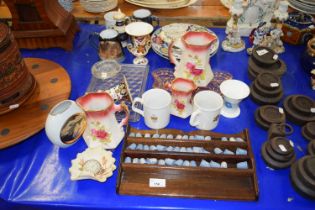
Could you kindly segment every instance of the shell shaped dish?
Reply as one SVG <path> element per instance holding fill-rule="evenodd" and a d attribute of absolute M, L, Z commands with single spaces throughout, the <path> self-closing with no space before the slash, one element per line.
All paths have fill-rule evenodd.
<path fill-rule="evenodd" d="M 99 147 L 94 148 L 87 148 L 83 153 L 78 153 L 76 159 L 71 161 L 72 165 L 69 169 L 71 176 L 71 180 L 77 180 L 90 179 L 95 180 L 101 182 L 105 182 L 111 175 L 112 177 L 113 172 L 116 168 L 115 164 L 115 158 L 112 157 L 112 152 L 107 151 Z"/>

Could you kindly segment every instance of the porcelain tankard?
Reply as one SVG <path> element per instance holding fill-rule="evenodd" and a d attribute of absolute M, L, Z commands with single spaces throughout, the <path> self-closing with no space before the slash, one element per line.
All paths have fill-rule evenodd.
<path fill-rule="evenodd" d="M 123 126 L 128 123 L 129 113 L 128 107 L 122 103 L 119 105 L 114 104 L 113 100 L 109 94 L 105 92 L 98 92 L 96 93 L 89 93 L 77 99 L 76 103 L 77 102 L 85 112 L 87 117 L 87 127 L 83 135 L 85 141 L 89 147 L 101 147 L 105 149 L 112 149 L 116 148 L 124 137 L 124 131 Z M 126 117 L 119 123 L 118 123 L 114 113 L 123 111 L 126 113 Z"/>

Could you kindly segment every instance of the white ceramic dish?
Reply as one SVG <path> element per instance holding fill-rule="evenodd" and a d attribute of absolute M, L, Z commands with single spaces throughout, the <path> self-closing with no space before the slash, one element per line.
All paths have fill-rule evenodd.
<path fill-rule="evenodd" d="M 181 54 L 182 45 L 180 39 L 182 35 L 189 31 L 207 31 L 211 33 L 217 37 L 217 41 L 213 44 L 213 46 L 210 51 L 211 56 L 213 56 L 217 51 L 219 47 L 219 40 L 217 36 L 214 32 L 209 29 L 205 27 L 194 24 L 184 23 L 171 23 L 173 24 L 166 25 L 160 28 L 153 33 L 151 38 L 152 44 L 152 49 L 159 55 L 164 58 L 169 59 L 169 53 L 174 57 L 175 58 L 179 58 Z M 173 41 L 175 43 L 173 44 L 172 45 L 172 50 L 169 52 L 169 46 L 170 46 Z"/>
<path fill-rule="evenodd" d="M 72 165 L 69 169 L 71 176 L 71 180 L 75 180 L 92 179 L 101 182 L 105 182 L 111 175 L 112 177 L 113 172 L 116 168 L 115 164 L 115 160 L 112 156 L 112 152 L 107 151 L 99 147 L 94 148 L 87 148 L 83 153 L 78 153 L 76 159 L 71 161 Z"/>
<path fill-rule="evenodd" d="M 73 101 L 69 100 L 66 100 L 59 103 L 52 108 L 47 117 L 45 127 L 46 134 L 51 142 L 56 145 L 64 148 L 68 147 L 75 143 L 83 133 L 86 127 L 86 119 L 84 111 Z"/>

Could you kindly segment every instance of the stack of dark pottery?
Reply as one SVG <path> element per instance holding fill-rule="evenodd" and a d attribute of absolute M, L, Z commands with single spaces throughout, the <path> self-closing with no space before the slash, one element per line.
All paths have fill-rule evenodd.
<path fill-rule="evenodd" d="M 314 199 L 315 199 L 315 156 L 305 156 L 293 164 L 291 168 L 291 181 L 296 190 L 302 195 L 309 198 Z"/>
<path fill-rule="evenodd" d="M 283 90 L 280 78 L 277 75 L 267 72 L 263 73 L 260 73 L 253 82 L 250 87 L 250 92 L 251 96 L 254 101 L 255 102 L 261 105 L 268 104 L 277 104 L 281 99 L 283 95 Z"/>
<path fill-rule="evenodd" d="M 271 124 L 276 123 L 274 124 L 284 123 L 286 122 L 286 118 L 285 113 L 284 113 L 282 108 L 272 105 L 266 105 L 259 107 L 255 112 L 255 121 L 264 129 L 268 130 Z"/>
<path fill-rule="evenodd" d="M 258 46 L 253 49 L 253 51 L 251 56 L 249 59 L 248 69 L 249 77 L 251 80 L 255 79 L 258 74 L 268 72 L 268 73 L 272 73 L 280 77 L 286 72 L 286 64 L 280 59 L 279 59 L 277 54 L 270 48 L 262 46 Z"/>
<path fill-rule="evenodd" d="M 286 138 L 284 137 L 275 137 L 271 139 L 270 139 L 264 143 L 261 150 L 262 156 L 267 165 L 271 167 L 271 168 L 278 169 L 286 168 L 292 165 L 294 162 L 296 158 L 292 143 Z"/>
<path fill-rule="evenodd" d="M 315 141 L 311 141 L 308 145 L 308 154 L 314 156 L 315 154 Z"/>
<path fill-rule="evenodd" d="M 301 132 L 302 130 L 302 133 L 303 137 L 309 141 L 311 141 L 315 140 L 315 121 L 311 122 L 309 122 L 303 126 Z"/>
<path fill-rule="evenodd" d="M 314 121 L 315 121 L 315 101 L 311 98 L 307 96 L 301 95 L 289 95 L 284 101 L 283 105 L 288 119 L 294 123 L 298 124 L 299 125 L 303 125 L 309 122 Z"/>

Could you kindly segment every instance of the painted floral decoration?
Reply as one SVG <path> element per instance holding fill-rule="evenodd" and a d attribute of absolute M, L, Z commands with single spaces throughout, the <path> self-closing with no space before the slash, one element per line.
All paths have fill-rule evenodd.
<path fill-rule="evenodd" d="M 107 142 L 107 143 L 111 142 L 111 135 L 108 131 L 107 133 L 105 126 L 100 123 L 101 122 L 95 121 L 97 122 L 93 122 L 90 124 L 94 127 L 91 130 L 91 136 L 94 141 L 99 140 L 97 141 Z"/>
<path fill-rule="evenodd" d="M 180 102 L 177 98 L 174 102 L 174 104 L 176 108 L 177 111 L 181 113 L 182 112 L 183 112 L 185 108 L 185 104 L 181 101 Z"/>

